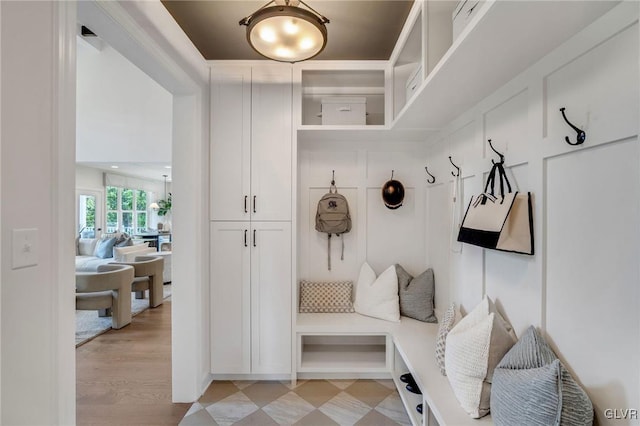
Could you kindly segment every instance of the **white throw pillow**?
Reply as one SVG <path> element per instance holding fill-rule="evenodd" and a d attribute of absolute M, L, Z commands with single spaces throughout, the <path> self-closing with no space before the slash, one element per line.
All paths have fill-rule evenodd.
<path fill-rule="evenodd" d="M 355 311 L 360 314 L 390 321 L 398 322 L 400 319 L 398 290 L 398 282 L 395 265 L 392 265 L 386 270 L 376 279 L 375 273 L 367 263 L 365 262 L 361 268 L 357 284 L 354 306 Z"/>
<path fill-rule="evenodd" d="M 496 310 L 491 300 L 487 296 L 466 316 L 459 321 L 448 334 L 446 338 L 445 365 L 446 374 L 457 398 L 463 409 L 473 418 L 478 418 L 488 414 L 490 407 L 490 395 L 493 372 L 500 359 L 504 356 L 517 340 L 512 328 Z"/>
<path fill-rule="evenodd" d="M 94 256 L 94 252 L 98 241 L 99 240 L 95 238 L 91 239 L 87 239 L 81 238 L 78 241 L 78 255 L 85 256 Z"/>

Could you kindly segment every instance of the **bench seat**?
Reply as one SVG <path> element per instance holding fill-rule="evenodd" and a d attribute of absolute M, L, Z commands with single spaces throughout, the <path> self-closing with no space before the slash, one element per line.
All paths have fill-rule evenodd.
<path fill-rule="evenodd" d="M 397 354 L 401 357 L 404 364 L 415 379 L 423 394 L 424 401 L 428 406 L 432 415 L 441 426 L 448 425 L 489 425 L 493 423 L 490 415 L 479 419 L 473 419 L 465 413 L 458 402 L 446 377 L 441 374 L 435 360 L 435 345 L 438 329 L 438 324 L 425 323 L 406 317 L 401 317 L 401 321 L 397 323 L 390 322 L 353 313 L 327 314 L 318 313 L 314 314 L 298 314 L 296 330 L 297 335 L 326 333 L 352 335 L 375 333 L 385 333 L 391 337 Z M 402 385 L 396 377 L 397 372 L 390 371 L 398 388 Z M 405 407 L 413 411 L 416 407 Z M 416 416 L 410 416 L 414 422 Z M 403 388 L 399 392 L 406 392 Z"/>

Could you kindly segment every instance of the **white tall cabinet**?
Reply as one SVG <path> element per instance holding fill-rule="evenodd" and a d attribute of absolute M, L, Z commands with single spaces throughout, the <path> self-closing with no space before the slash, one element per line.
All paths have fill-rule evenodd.
<path fill-rule="evenodd" d="M 291 339 L 292 255 L 291 251 L 292 161 L 292 75 L 290 65 L 271 64 L 258 66 L 242 65 L 223 66 L 211 65 L 211 202 L 210 206 L 211 276 L 211 367 L 213 375 L 282 375 L 291 373 Z"/>

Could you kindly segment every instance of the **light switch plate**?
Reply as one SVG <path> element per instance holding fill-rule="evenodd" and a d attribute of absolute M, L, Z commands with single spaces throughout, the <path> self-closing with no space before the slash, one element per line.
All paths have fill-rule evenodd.
<path fill-rule="evenodd" d="M 12 269 L 17 269 L 38 265 L 38 229 L 34 228 L 30 229 L 14 229 L 12 239 Z"/>

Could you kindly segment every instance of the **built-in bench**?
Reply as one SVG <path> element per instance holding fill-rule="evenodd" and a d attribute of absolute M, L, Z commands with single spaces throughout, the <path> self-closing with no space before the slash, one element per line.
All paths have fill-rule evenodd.
<path fill-rule="evenodd" d="M 299 374 L 332 375 L 337 378 L 341 374 L 349 373 L 359 377 L 383 377 L 379 374 L 391 374 L 402 400 L 414 426 L 427 425 L 485 425 L 493 423 L 490 416 L 472 420 L 461 408 L 446 377 L 441 374 L 435 360 L 435 344 L 439 325 L 426 323 L 403 316 L 398 324 L 353 313 L 349 314 L 298 314 L 296 331 L 298 350 L 297 370 Z M 423 394 L 417 395 L 406 390 L 405 384 L 399 381 L 399 375 L 411 372 Z M 425 408 L 423 416 L 416 412 L 416 406 L 422 402 Z"/>

